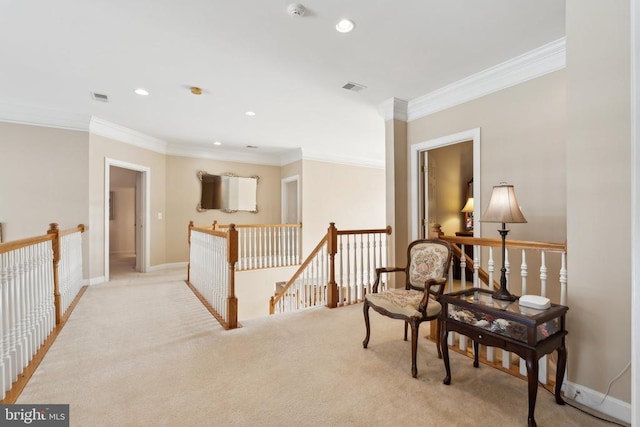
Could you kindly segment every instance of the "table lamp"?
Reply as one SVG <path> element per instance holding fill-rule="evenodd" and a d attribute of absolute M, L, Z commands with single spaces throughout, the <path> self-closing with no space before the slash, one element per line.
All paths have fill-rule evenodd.
<path fill-rule="evenodd" d="M 525 223 L 527 222 L 519 207 L 515 194 L 513 185 L 509 185 L 501 182 L 499 186 L 494 186 L 487 210 L 483 214 L 480 219 L 481 222 L 493 222 L 502 224 L 502 229 L 498 230 L 502 239 L 502 264 L 500 282 L 500 288 L 493 293 L 493 298 L 506 301 L 514 301 L 517 297 L 510 294 L 507 288 L 505 261 L 505 244 L 506 236 L 509 231 L 506 227 L 506 223 Z"/>
<path fill-rule="evenodd" d="M 465 224 L 465 230 L 468 231 L 472 231 L 473 229 L 473 217 L 474 205 L 474 201 L 473 197 L 469 197 L 461 211 L 462 213 L 466 213 L 467 214 Z"/>

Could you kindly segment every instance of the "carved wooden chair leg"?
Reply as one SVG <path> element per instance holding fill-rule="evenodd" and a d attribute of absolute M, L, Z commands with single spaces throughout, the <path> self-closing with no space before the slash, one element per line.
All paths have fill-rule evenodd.
<path fill-rule="evenodd" d="M 440 343 L 441 327 L 442 327 L 440 319 L 437 319 L 436 324 L 436 342 L 438 358 L 442 360 L 441 341 Z"/>
<path fill-rule="evenodd" d="M 363 311 L 366 330 L 366 336 L 363 342 L 363 347 L 366 349 L 370 338 L 370 330 L 369 309 L 369 304 L 367 300 L 365 299 L 363 303 Z"/>
<path fill-rule="evenodd" d="M 411 370 L 413 378 L 417 378 L 417 349 L 418 335 L 419 323 L 416 321 L 411 321 L 411 334 L 412 356 L 412 366 Z"/>
<path fill-rule="evenodd" d="M 404 323 L 404 340 L 407 341 L 407 337 L 408 323 L 406 320 Z"/>

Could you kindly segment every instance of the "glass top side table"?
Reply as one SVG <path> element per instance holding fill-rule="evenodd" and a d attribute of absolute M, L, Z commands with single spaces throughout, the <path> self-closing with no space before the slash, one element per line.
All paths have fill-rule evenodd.
<path fill-rule="evenodd" d="M 565 316 L 569 307 L 553 304 L 548 309 L 540 310 L 521 307 L 517 301 L 494 300 L 491 296 L 493 292 L 487 289 L 471 288 L 441 296 L 439 300 L 442 305 L 441 323 L 441 344 L 446 372 L 444 384 L 450 385 L 451 375 L 447 341 L 448 331 L 455 331 L 472 339 L 474 348 L 474 366 L 478 367 L 478 349 L 479 344 L 500 348 L 514 353 L 526 360 L 528 384 L 528 397 L 529 403 L 528 426 L 535 427 L 534 411 L 537 394 L 538 368 L 538 358 L 557 350 L 558 358 L 556 373 L 555 396 L 557 404 L 564 404 L 560 391 L 565 371 L 567 354 L 565 344 Z"/>

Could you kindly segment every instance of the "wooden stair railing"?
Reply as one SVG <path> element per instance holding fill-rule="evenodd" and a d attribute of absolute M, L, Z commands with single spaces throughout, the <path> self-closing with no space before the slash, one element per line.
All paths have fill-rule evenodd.
<path fill-rule="evenodd" d="M 375 268 L 386 264 L 388 257 L 388 243 L 377 236 L 389 236 L 392 231 L 390 226 L 383 229 L 349 230 L 337 230 L 334 223 L 330 223 L 327 232 L 284 286 L 277 290 L 269 303 L 270 315 L 284 310 L 288 303 L 294 310 L 323 304 L 330 308 L 360 302 L 373 283 Z M 284 303 L 286 297 L 295 297 L 295 302 Z"/>
<path fill-rule="evenodd" d="M 186 283 L 203 304 L 225 329 L 233 329 L 238 327 L 238 302 L 235 292 L 235 267 L 238 257 L 238 233 L 233 224 L 225 231 L 219 231 L 206 227 L 196 227 L 191 220 L 188 227 L 189 258 Z"/>
<path fill-rule="evenodd" d="M 82 243 L 81 234 L 87 229 L 82 224 L 68 230 L 59 230 L 58 224 L 52 222 L 45 235 L 8 242 L 0 243 L 0 314 L 0 403 L 7 404 L 14 403 L 47 351 L 66 322 L 73 309 L 86 289 L 82 274 Z"/>
<path fill-rule="evenodd" d="M 242 271 L 266 268 L 293 266 L 300 264 L 301 252 L 301 237 L 302 223 L 296 224 L 235 224 L 235 229 L 238 234 L 238 260 L 235 267 L 237 271 Z M 197 226 L 197 228 L 223 232 L 230 228 L 231 224 L 221 224 L 215 219 L 211 225 Z"/>

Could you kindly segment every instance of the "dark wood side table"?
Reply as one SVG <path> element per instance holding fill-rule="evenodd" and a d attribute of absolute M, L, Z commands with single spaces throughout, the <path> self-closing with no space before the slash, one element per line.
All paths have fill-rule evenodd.
<path fill-rule="evenodd" d="M 566 367 L 567 353 L 565 345 L 565 317 L 568 307 L 554 304 L 548 309 L 538 310 L 520 307 L 517 300 L 513 302 L 492 299 L 492 290 L 472 288 L 452 293 L 442 295 L 439 299 L 442 305 L 441 343 L 446 372 L 444 384 L 449 385 L 451 381 L 451 375 L 447 341 L 448 331 L 455 331 L 472 339 L 474 347 L 474 366 L 478 368 L 478 344 L 496 347 L 513 352 L 526 361 L 528 384 L 528 427 L 536 427 L 534 413 L 537 394 L 538 370 L 538 358 L 557 350 L 558 356 L 556 371 L 555 398 L 557 403 L 563 405 L 564 401 L 561 396 L 561 387 Z"/>

